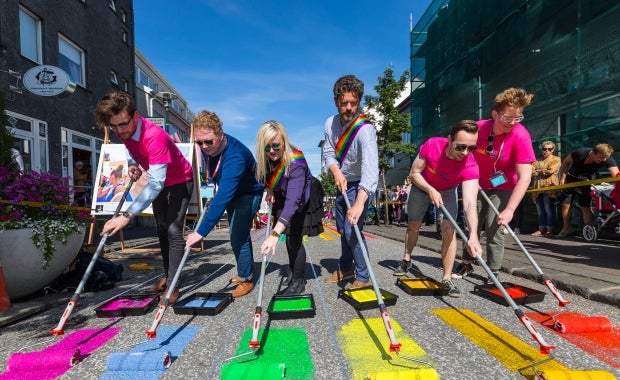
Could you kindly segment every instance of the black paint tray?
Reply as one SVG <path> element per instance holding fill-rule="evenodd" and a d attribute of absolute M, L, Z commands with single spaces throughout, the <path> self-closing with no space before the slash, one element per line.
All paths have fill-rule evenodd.
<path fill-rule="evenodd" d="M 508 294 L 516 304 L 523 304 L 540 302 L 544 300 L 545 293 L 537 290 L 518 285 L 508 282 L 502 282 L 502 284 Z M 505 306 L 510 306 L 506 300 L 502 295 L 500 291 L 496 288 L 494 284 L 487 284 L 485 285 L 478 285 L 474 287 L 474 293 L 494 301 Z"/>
<path fill-rule="evenodd" d="M 173 305 L 174 314 L 205 315 L 215 315 L 219 313 L 229 304 L 233 301 L 232 295 L 229 293 L 195 293 L 190 296 L 179 301 Z"/>
<path fill-rule="evenodd" d="M 443 296 L 448 294 L 448 289 L 441 283 L 433 279 L 425 277 L 420 278 L 402 277 L 397 279 L 396 285 L 402 289 L 408 294 L 418 296 Z"/>
<path fill-rule="evenodd" d="M 344 289 L 339 291 L 338 297 L 343 299 L 357 309 L 362 310 L 370 309 L 379 307 L 374 288 L 371 286 L 352 289 Z M 398 296 L 385 290 L 380 289 L 384 304 L 387 306 L 391 306 L 395 305 L 398 298 Z"/>
<path fill-rule="evenodd" d="M 159 302 L 160 297 L 159 294 L 139 294 L 135 295 L 124 295 L 118 296 L 98 307 L 94 309 L 97 317 L 112 317 L 135 316 L 143 315 L 151 311 L 155 305 Z"/>
<path fill-rule="evenodd" d="M 274 295 L 271 300 L 268 307 L 269 319 L 283 319 L 306 318 L 311 318 L 315 316 L 316 308 L 312 294 L 305 294 L 301 295 Z"/>

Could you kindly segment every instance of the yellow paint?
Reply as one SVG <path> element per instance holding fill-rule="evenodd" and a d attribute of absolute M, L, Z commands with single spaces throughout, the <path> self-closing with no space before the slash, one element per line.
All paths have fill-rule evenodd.
<path fill-rule="evenodd" d="M 334 237 L 330 235 L 325 232 L 322 232 L 319 236 L 320 238 L 325 240 L 330 241 L 334 240 Z"/>
<path fill-rule="evenodd" d="M 443 289 L 444 287 L 442 284 L 434 280 L 427 278 L 401 278 L 400 280 L 403 284 L 412 289 Z"/>
<path fill-rule="evenodd" d="M 507 332 L 468 309 L 434 309 L 431 311 L 449 325 L 458 331 L 498 360 L 504 366 L 514 372 L 529 378 L 534 376 L 531 365 L 549 357 L 540 353 L 538 348 L 527 343 Z M 550 360 L 536 366 L 537 371 L 548 370 L 556 370 L 565 371 L 570 369 L 555 360 Z M 513 318 L 515 324 L 521 324 L 517 317 L 506 311 L 506 318 Z"/>
<path fill-rule="evenodd" d="M 338 338 L 345 357 L 352 371 L 353 379 L 358 380 L 395 380 L 440 379 L 436 370 L 428 365 L 399 358 L 394 352 L 390 352 L 390 341 L 382 318 L 369 318 L 367 319 L 354 319 L 338 331 Z M 426 352 L 409 337 L 395 320 L 390 319 L 397 342 L 401 344 L 400 355 L 417 359 L 427 363 L 431 362 Z"/>

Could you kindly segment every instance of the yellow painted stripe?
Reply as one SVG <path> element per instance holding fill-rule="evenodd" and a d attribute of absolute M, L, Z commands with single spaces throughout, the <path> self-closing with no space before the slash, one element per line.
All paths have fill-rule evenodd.
<path fill-rule="evenodd" d="M 439 376 L 434 368 L 424 364 L 399 358 L 394 352 L 389 352 L 390 340 L 387 334 L 382 318 L 370 318 L 368 319 L 354 319 L 340 330 L 337 335 L 345 357 L 352 371 L 353 379 L 365 380 L 370 379 L 375 380 L 430 379 L 439 379 Z M 400 355 L 417 359 L 427 363 L 431 363 L 430 359 L 424 350 L 419 346 L 406 334 L 395 320 L 390 319 L 396 339 L 402 345 Z"/>
<path fill-rule="evenodd" d="M 458 331 L 498 360 L 504 366 L 514 372 L 530 378 L 534 376 L 531 365 L 549 357 L 540 353 L 538 348 L 523 341 L 519 338 L 507 332 L 468 309 L 434 309 L 431 311 L 449 325 Z M 555 360 L 551 360 L 536 366 L 536 370 L 558 370 L 565 371 L 570 369 Z M 517 317 L 513 316 L 515 324 L 522 325 Z M 512 317 L 507 313 L 506 318 Z"/>
<path fill-rule="evenodd" d="M 320 238 L 329 241 L 334 240 L 334 237 L 324 232 L 322 232 L 319 236 Z"/>

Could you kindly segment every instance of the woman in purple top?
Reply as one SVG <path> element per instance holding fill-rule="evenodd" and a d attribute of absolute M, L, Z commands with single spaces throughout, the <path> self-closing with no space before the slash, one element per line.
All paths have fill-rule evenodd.
<path fill-rule="evenodd" d="M 286 243 L 289 260 L 288 287 L 283 293 L 289 295 L 302 293 L 305 289 L 304 269 L 306 260 L 306 254 L 303 244 L 303 235 L 315 236 L 323 232 L 322 218 L 323 214 L 323 199 L 324 193 L 320 182 L 313 177 L 302 152 L 290 144 L 284 125 L 276 121 L 267 121 L 260 126 L 257 136 L 257 161 L 256 178 L 259 183 L 265 184 L 268 202 L 272 205 L 272 214 L 276 222 L 270 236 L 266 238 L 261 247 L 263 254 L 275 254 L 275 250 L 281 234 L 286 234 Z"/>

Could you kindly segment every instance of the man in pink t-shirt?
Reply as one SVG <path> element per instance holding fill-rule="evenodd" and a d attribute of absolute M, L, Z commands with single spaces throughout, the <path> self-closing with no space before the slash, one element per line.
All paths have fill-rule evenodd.
<path fill-rule="evenodd" d="M 478 189 L 479 168 L 472 154 L 475 149 L 478 135 L 478 127 L 475 121 L 464 120 L 456 123 L 452 126 L 448 137 L 436 137 L 428 139 L 421 147 L 418 155 L 411 166 L 410 177 L 413 182 L 409 195 L 407 205 L 408 220 L 405 238 L 405 250 L 403 260 L 393 275 L 398 276 L 406 275 L 411 266 L 410 256 L 419 236 L 419 230 L 426 210 L 431 203 L 437 207 L 442 206 L 456 219 L 458 210 L 457 197 L 457 186 L 462 185 L 464 214 L 471 231 L 476 231 L 478 223 L 477 219 L 476 200 Z M 460 297 L 462 292 L 452 283 L 451 275 L 456 253 L 456 229 L 447 218 L 441 222 L 442 244 L 441 250 L 443 267 L 442 283 L 448 288 L 448 296 Z M 475 256 L 482 251 L 477 234 L 472 232 L 467 247 Z"/>
<path fill-rule="evenodd" d="M 523 119 L 523 110 L 530 105 L 533 95 L 520 88 L 509 88 L 496 95 L 491 119 L 478 121 L 479 131 L 475 156 L 480 169 L 480 186 L 500 212 L 497 216 L 485 201 L 481 202 L 479 217 L 485 224 L 487 264 L 493 273 L 498 276 L 503 260 L 505 235 L 501 226 L 508 225 L 525 194 L 530 183 L 533 163 L 536 159 L 530 135 L 526 128 L 520 123 Z M 471 262 L 475 259 L 463 251 L 463 262 L 456 267 L 452 277 L 461 278 L 474 271 Z M 491 280 L 487 278 L 487 283 Z"/>

